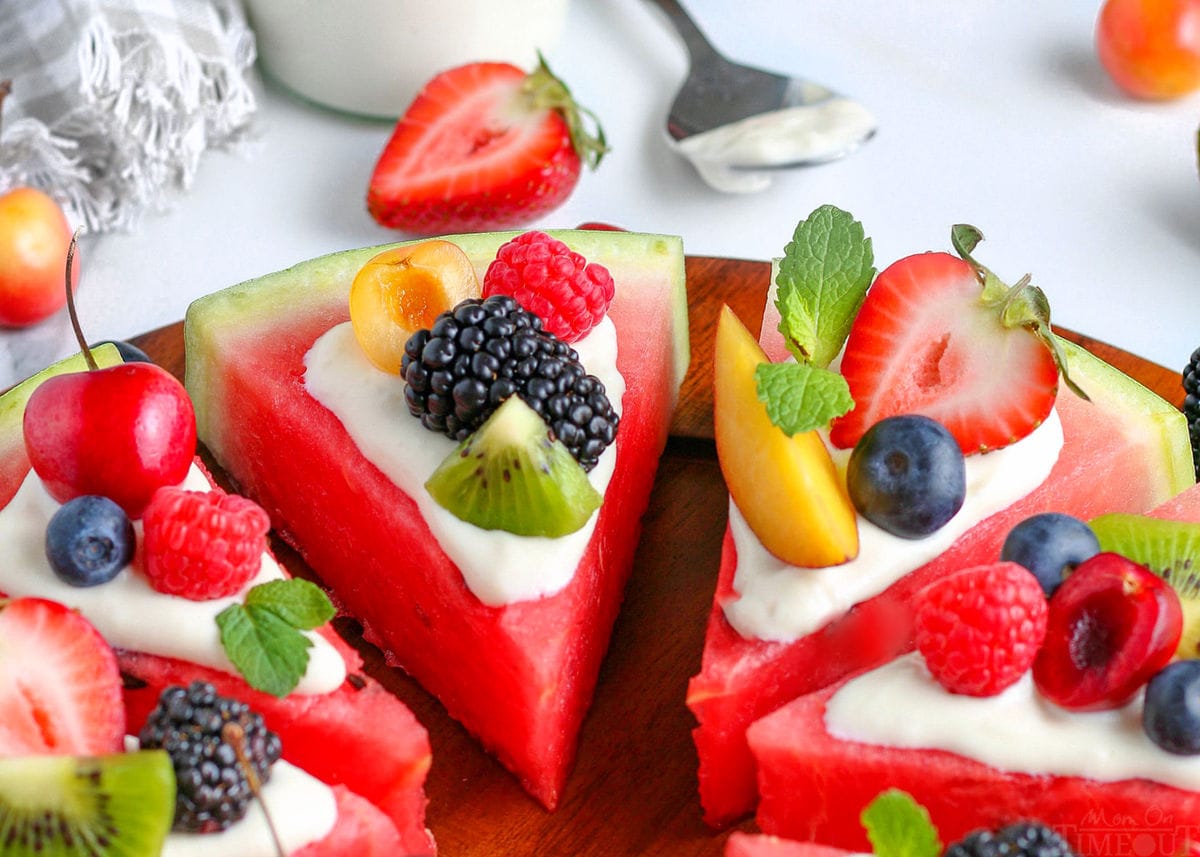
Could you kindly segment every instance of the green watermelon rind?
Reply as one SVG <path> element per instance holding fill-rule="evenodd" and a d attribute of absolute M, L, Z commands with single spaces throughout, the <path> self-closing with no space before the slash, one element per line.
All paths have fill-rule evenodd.
<path fill-rule="evenodd" d="M 224 341 L 230 324 L 247 330 L 270 325 L 279 313 L 279 307 L 322 306 L 344 294 L 347 298 L 354 275 L 373 256 L 388 249 L 420 242 L 406 241 L 331 253 L 304 261 L 283 270 L 237 284 L 194 301 L 187 310 L 185 325 L 185 351 L 188 356 L 185 385 L 189 391 L 210 389 L 210 374 L 219 370 L 203 357 L 214 353 L 216 344 Z M 688 369 L 690 354 L 686 284 L 682 264 L 682 241 L 678 236 L 614 231 L 547 230 L 549 234 L 588 258 L 641 260 L 649 257 L 676 258 L 681 260 L 672 280 L 674 379 L 671 389 L 678 389 Z M 440 236 L 460 246 L 472 261 L 480 278 L 502 244 L 518 235 L 519 231 Z M 209 420 L 220 418 L 206 413 L 205 397 L 195 395 L 199 436 L 208 437 Z"/>
<path fill-rule="evenodd" d="M 1093 403 L 1104 411 L 1122 414 L 1122 423 L 1130 434 L 1142 437 L 1147 448 L 1158 448 L 1161 452 L 1160 477 L 1163 481 L 1161 497 L 1174 496 L 1196 483 L 1186 418 L 1179 409 L 1134 379 L 1073 342 L 1057 336 L 1059 344 L 1067 356 L 1068 369 L 1073 380 L 1086 392 Z M 1075 394 L 1063 387 L 1058 396 L 1070 396 Z"/>

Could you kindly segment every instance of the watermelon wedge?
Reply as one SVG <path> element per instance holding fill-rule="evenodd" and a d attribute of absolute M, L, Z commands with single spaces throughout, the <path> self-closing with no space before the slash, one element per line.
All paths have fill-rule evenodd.
<path fill-rule="evenodd" d="M 750 726 L 748 740 L 756 762 L 760 800 L 756 819 L 763 830 L 779 836 L 816 840 L 851 849 L 865 848 L 866 841 L 860 821 L 861 812 L 882 790 L 899 787 L 927 809 L 944 842 L 952 842 L 979 828 L 995 829 L 1018 820 L 1039 820 L 1066 836 L 1080 857 L 1107 857 L 1114 854 L 1200 855 L 1200 792 L 1142 779 L 1101 782 L 1080 777 L 1008 772 L 948 751 L 900 749 L 832 738 L 825 727 L 825 706 L 840 684 L 800 697 Z M 1200 523 L 1200 486 L 1194 486 L 1148 512 L 1151 516 Z M 1106 748 L 1080 744 L 1075 752 L 1105 755 Z"/>
<path fill-rule="evenodd" d="M 343 609 L 362 623 L 365 637 L 425 687 L 518 778 L 531 795 L 551 810 L 558 803 L 633 559 L 639 528 L 688 358 L 683 255 L 677 238 L 616 232 L 558 232 L 554 236 L 611 272 L 618 287 L 609 314 L 617 330 L 617 365 L 626 380 L 614 473 L 585 555 L 567 586 L 554 595 L 500 606 L 486 606 L 465 585 L 461 573 L 440 548 L 412 500 L 363 456 L 339 420 L 308 394 L 303 384 L 304 356 L 318 336 L 348 318 L 347 299 L 353 274 L 382 247 L 328 255 L 198 300 L 186 318 L 187 385 L 196 406 L 200 437 L 240 488 L 270 511 L 276 530 L 302 554 Z M 481 274 L 499 246 L 516 233 L 454 236 Z"/>
<path fill-rule="evenodd" d="M 1178 410 L 1128 377 L 1073 344 L 1063 341 L 1073 376 L 1092 398 L 1091 404 L 1064 390 L 1056 399 L 1064 433 L 1064 447 L 1048 479 L 1025 498 L 974 526 L 937 558 L 909 573 L 879 594 L 860 603 L 816 631 L 790 643 L 744 639 L 727 621 L 722 605 L 737 596 L 732 585 L 738 561 L 732 537 L 727 530 L 700 671 L 690 682 L 686 702 L 699 723 L 693 734 L 699 757 L 699 792 L 706 822 L 715 827 L 725 826 L 752 811 L 756 798 L 754 764 L 745 738 L 748 725 L 793 699 L 889 660 L 912 647 L 910 601 L 914 592 L 948 571 L 994 560 L 1010 527 L 1029 515 L 1041 511 L 1063 511 L 1085 519 L 1107 511 L 1143 512 L 1195 482 L 1185 422 Z M 768 355 L 777 361 L 785 355 L 772 295 L 768 299 L 761 340 Z"/>
<path fill-rule="evenodd" d="M 398 841 L 406 854 L 435 854 L 436 846 L 424 822 L 425 808 L 424 781 L 432 758 L 427 733 L 404 704 L 363 673 L 359 654 L 327 628 L 321 631 L 345 661 L 348 678 L 334 692 L 321 695 L 293 694 L 281 699 L 251 689 L 241 678 L 189 662 L 140 652 L 116 650 L 126 685 L 125 698 L 128 733 L 137 734 L 164 687 L 200 680 L 210 681 L 224 695 L 240 698 L 262 713 L 270 728 L 281 736 L 284 758 L 330 785 L 340 786 L 339 807 L 346 803 L 362 821 L 346 827 L 365 846 L 375 843 L 382 853 L 396 853 L 392 845 Z M 53 374 L 87 368 L 78 355 L 56 364 L 0 396 L 0 505 L 6 506 L 31 472 L 22 437 L 24 405 L 36 384 Z M 104 346 L 95 352 L 99 365 L 111 365 L 121 360 L 113 346 Z M 379 723 L 389 723 L 386 733 L 379 731 Z M 345 853 L 323 850 L 313 854 Z"/>

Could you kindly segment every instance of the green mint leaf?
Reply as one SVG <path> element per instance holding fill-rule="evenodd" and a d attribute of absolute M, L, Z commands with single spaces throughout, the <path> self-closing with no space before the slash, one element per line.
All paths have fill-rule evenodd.
<path fill-rule="evenodd" d="M 818 208 L 799 224 L 778 265 L 776 306 L 781 314 L 780 330 L 791 351 L 801 363 L 810 363 L 821 368 L 827 367 L 840 351 L 875 273 L 872 244 L 859 223 L 848 213 L 829 204 Z"/>
<path fill-rule="evenodd" d="M 862 813 L 861 820 L 876 857 L 938 857 L 942 852 L 938 831 L 932 823 L 926 810 L 907 793 L 896 789 L 881 792 Z"/>
<path fill-rule="evenodd" d="M 826 425 L 835 417 L 845 414 L 854 404 L 847 383 L 842 376 L 829 370 L 809 365 L 790 363 L 762 363 L 756 367 L 757 396 L 765 405 L 771 421 L 789 436 L 809 431 Z"/>
<path fill-rule="evenodd" d="M 246 595 L 245 603 L 230 605 L 216 617 L 222 645 L 228 657 L 252 688 L 283 698 L 294 689 L 307 670 L 311 640 L 301 632 L 313 629 L 330 621 L 336 612 L 321 588 L 304 579 L 293 578 L 277 580 L 255 586 Z"/>
<path fill-rule="evenodd" d="M 313 583 L 299 578 L 292 578 L 272 581 L 254 587 L 246 594 L 246 607 L 254 606 L 269 610 L 292 627 L 301 630 L 311 630 L 327 623 L 334 617 L 336 611 L 325 593 Z"/>
<path fill-rule="evenodd" d="M 232 604 L 216 616 L 222 644 L 229 658 L 251 687 L 280 698 L 284 697 L 294 689 L 307 670 L 311 640 L 269 608 L 255 605 Z"/>

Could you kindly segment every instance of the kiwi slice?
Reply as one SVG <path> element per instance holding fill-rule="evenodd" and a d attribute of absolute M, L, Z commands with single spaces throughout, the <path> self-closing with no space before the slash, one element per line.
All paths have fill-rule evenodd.
<path fill-rule="evenodd" d="M 158 857 L 172 823 L 175 807 L 175 779 L 170 759 L 164 751 L 156 750 L 88 757 L 49 755 L 0 759 L 0 854 L 10 857 Z"/>
<path fill-rule="evenodd" d="M 1118 553 L 1143 565 L 1170 582 L 1179 595 L 1184 614 L 1184 629 L 1177 656 L 1187 658 L 1200 658 L 1200 524 L 1166 520 L 1133 514 L 1107 514 L 1091 520 L 1089 524 L 1097 536 L 1102 550 Z"/>
<path fill-rule="evenodd" d="M 465 439 L 436 469 L 424 486 L 439 504 L 462 520 L 487 530 L 502 530 L 525 536 L 560 537 L 579 530 L 599 506 L 602 499 L 575 458 L 554 436 L 543 419 L 518 396 L 509 397 L 474 433 Z"/>

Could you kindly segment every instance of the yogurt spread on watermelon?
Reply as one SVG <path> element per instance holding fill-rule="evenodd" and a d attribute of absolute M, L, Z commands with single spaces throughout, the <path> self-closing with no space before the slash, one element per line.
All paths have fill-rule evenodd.
<path fill-rule="evenodd" d="M 729 520 L 738 562 L 732 586 L 739 596 L 722 604 L 726 618 L 743 637 L 788 643 L 815 631 L 860 603 L 882 592 L 906 574 L 935 558 L 971 527 L 1030 493 L 1048 477 L 1063 445 L 1062 424 L 1054 410 L 1042 425 L 1015 444 L 984 454 L 965 457 L 967 494 L 961 510 L 943 527 L 928 537 L 910 540 L 891 535 L 858 515 L 859 552 L 856 558 L 841 565 L 822 568 L 796 568 L 778 559 L 763 547 L 731 500 Z M 831 450 L 842 470 L 852 450 Z"/>
<path fill-rule="evenodd" d="M 279 759 L 272 766 L 270 779 L 260 787 L 261 801 L 266 803 L 285 853 L 290 854 L 307 845 L 321 840 L 333 830 L 338 816 L 336 800 L 330 787 L 301 769 Z M 168 834 L 161 853 L 162 857 L 275 857 L 278 852 L 272 839 L 269 824 L 257 798 L 249 804 L 246 816 L 225 830 L 209 833 L 172 832 Z M 134 750 L 139 746 L 136 738 L 126 737 L 127 749 Z"/>
<path fill-rule="evenodd" d="M 112 646 L 186 661 L 237 675 L 221 643 L 215 617 L 230 604 L 240 602 L 245 592 L 229 598 L 197 601 L 155 591 L 143 575 L 127 568 L 102 586 L 83 588 L 68 585 L 55 575 L 45 555 L 45 536 L 48 522 L 60 506 L 45 490 L 36 474 L 31 471 L 10 503 L 0 511 L 0 545 L 4 545 L 5 556 L 0 565 L 0 591 L 12 597 L 35 596 L 51 599 L 80 610 Z M 324 694 L 336 690 L 346 678 L 345 663 L 337 651 L 318 633 L 306 632 L 311 642 L 307 671 L 293 692 L 301 694 Z M 285 576 L 274 559 L 264 552 L 261 570 L 245 589 Z M 194 465 L 182 485 L 189 490 L 206 491 L 211 487 L 204 473 Z M 133 522 L 140 539 L 141 522 Z"/>
<path fill-rule="evenodd" d="M 840 739 L 897 748 L 945 750 L 1005 771 L 1080 777 L 1106 782 L 1140 778 L 1191 791 L 1200 791 L 1200 757 L 1169 754 L 1154 744 L 1142 728 L 1142 701 L 1140 695 L 1123 707 L 1105 711 L 1071 712 L 1052 704 L 1037 692 L 1030 672 L 1000 694 L 986 698 L 949 693 L 930 675 L 918 653 L 911 653 L 847 682 L 826 703 L 825 726 L 830 735 Z"/>
<path fill-rule="evenodd" d="M 362 454 L 413 500 L 439 545 L 460 570 L 468 588 L 486 605 L 497 606 L 554 595 L 569 583 L 584 554 L 595 527 L 598 511 L 581 529 L 560 538 L 522 536 L 499 530 L 484 530 L 463 521 L 439 505 L 424 488 L 425 482 L 457 444 L 445 436 L 429 431 L 410 415 L 404 397 L 404 387 L 395 377 L 372 366 L 358 342 L 349 321 L 332 328 L 317 339 L 305 358 L 305 387 L 312 396 L 339 418 Z M 617 367 L 617 338 L 614 323 L 606 317 L 584 338 L 572 344 L 584 366 L 602 382 L 616 412 L 620 413 L 625 382 Z M 605 450 L 587 477 L 603 497 L 615 468 L 617 441 Z"/>

